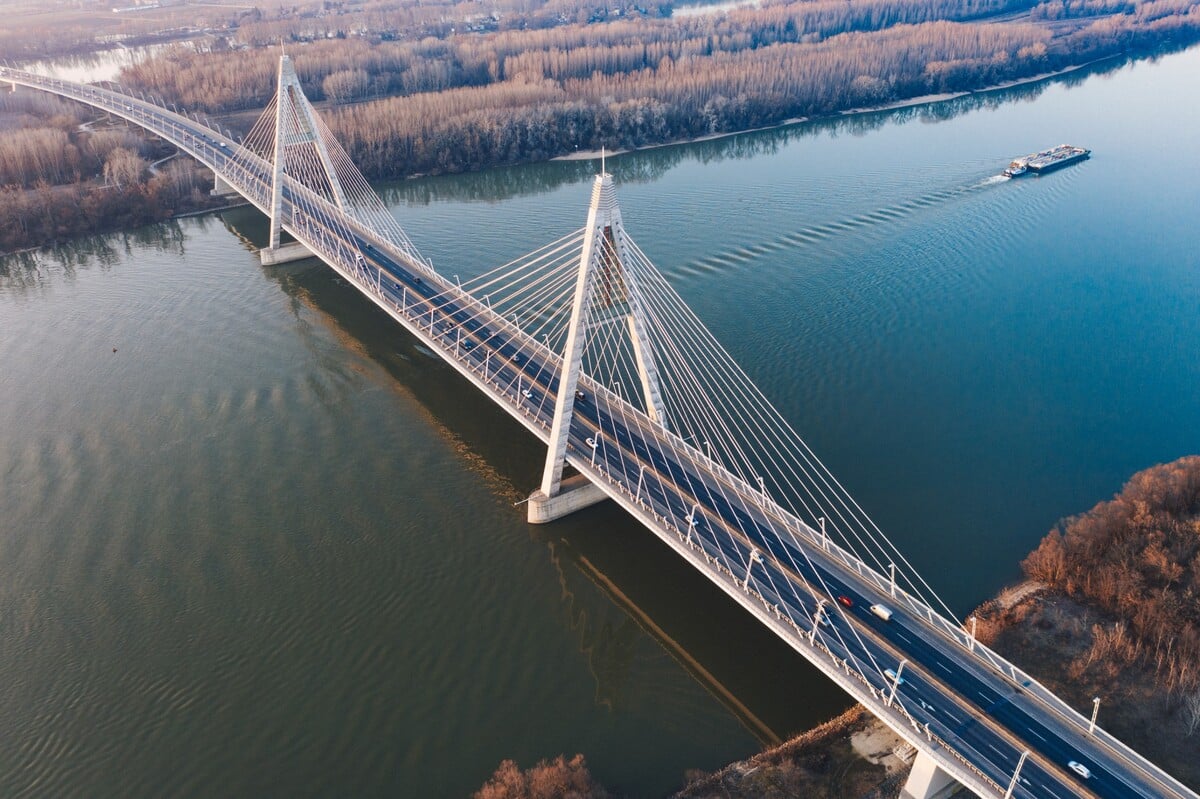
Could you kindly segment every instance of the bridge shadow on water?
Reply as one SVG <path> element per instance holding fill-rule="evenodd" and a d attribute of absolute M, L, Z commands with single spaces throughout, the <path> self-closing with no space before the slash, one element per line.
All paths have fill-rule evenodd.
<path fill-rule="evenodd" d="M 852 704 L 847 696 L 798 654 L 752 619 L 746 612 L 613 503 L 605 502 L 549 525 L 528 527 L 532 541 L 544 546 L 560 581 L 563 617 L 595 679 L 596 703 L 614 710 L 631 701 L 643 701 L 648 691 L 629 688 L 634 646 L 642 632 L 650 637 L 764 744 L 774 743 L 835 715 Z M 513 517 L 524 518 L 523 499 L 537 486 L 545 456 L 542 444 L 324 264 L 312 259 L 263 269 L 295 303 L 316 314 L 337 339 L 366 356 L 394 382 L 392 388 L 412 398 L 424 411 L 427 419 L 496 493 L 512 502 Z M 222 213 L 223 222 L 252 247 L 266 239 L 267 220 L 248 208 Z"/>

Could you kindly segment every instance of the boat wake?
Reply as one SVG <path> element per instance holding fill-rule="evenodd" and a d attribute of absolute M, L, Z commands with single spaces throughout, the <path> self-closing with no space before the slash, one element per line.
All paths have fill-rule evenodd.
<path fill-rule="evenodd" d="M 804 248 L 851 231 L 877 228 L 901 222 L 912 216 L 932 208 L 1009 180 L 1006 175 L 992 175 L 976 182 L 932 192 L 901 202 L 849 217 L 809 226 L 779 235 L 772 239 L 754 243 L 733 245 L 722 251 L 708 254 L 704 257 L 668 270 L 674 276 L 686 279 L 707 273 L 721 272 L 750 264 L 767 254 L 783 250 Z"/>

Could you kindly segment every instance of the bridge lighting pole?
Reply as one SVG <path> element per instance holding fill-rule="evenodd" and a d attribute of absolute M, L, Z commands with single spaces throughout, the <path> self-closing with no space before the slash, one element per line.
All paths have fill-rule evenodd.
<path fill-rule="evenodd" d="M 896 676 L 892 683 L 892 688 L 885 705 L 890 708 L 894 700 L 894 698 L 901 680 L 903 669 L 907 662 L 907 659 L 902 659 L 899 664 L 896 670 Z"/>
<path fill-rule="evenodd" d="M 1018 782 L 1021 769 L 1026 759 L 1029 754 L 1029 750 L 1024 750 L 1015 769 L 1013 776 L 1005 793 L 1004 799 L 1011 799 L 1012 794 Z"/>
<path fill-rule="evenodd" d="M 818 600 L 817 607 L 813 617 L 813 621 L 809 636 L 810 644 L 811 646 L 815 641 L 815 635 L 818 627 L 825 612 L 825 606 L 826 602 L 823 598 Z"/>
<path fill-rule="evenodd" d="M 591 446 L 592 451 L 591 458 L 591 466 L 595 466 L 596 453 L 601 445 L 601 434 L 598 430 L 592 439 Z"/>
<path fill-rule="evenodd" d="M 759 550 L 755 549 L 751 551 L 751 554 L 747 566 L 746 575 L 743 584 L 743 590 L 748 590 L 748 583 L 754 563 L 762 563 L 763 559 Z"/>
<path fill-rule="evenodd" d="M 969 637 L 969 651 L 973 652 L 975 647 L 977 622 L 977 617 L 973 615 L 969 619 L 971 627 Z"/>
<path fill-rule="evenodd" d="M 889 563 L 890 579 L 890 594 L 893 599 L 896 595 L 896 566 L 894 562 Z"/>
<path fill-rule="evenodd" d="M 765 507 L 768 501 L 768 497 L 765 485 L 765 479 L 761 476 L 755 476 L 758 482 L 762 496 L 762 502 Z"/>
<path fill-rule="evenodd" d="M 688 525 L 688 533 L 686 543 L 690 546 L 693 531 L 694 531 L 698 523 L 699 503 L 695 503 L 691 512 L 685 519 Z"/>
<path fill-rule="evenodd" d="M 1090 720 L 1089 729 L 1089 735 L 1094 733 L 1101 699 L 1098 697 L 1093 697 L 1093 712 Z"/>
<path fill-rule="evenodd" d="M 826 527 L 826 521 L 825 517 L 818 518 L 822 539 L 822 545 L 825 550 L 829 550 L 829 542 Z"/>
<path fill-rule="evenodd" d="M 646 468 L 646 464 L 641 464 L 640 466 L 637 487 L 635 493 L 635 502 L 640 502 L 640 493 L 643 485 L 645 472 Z"/>

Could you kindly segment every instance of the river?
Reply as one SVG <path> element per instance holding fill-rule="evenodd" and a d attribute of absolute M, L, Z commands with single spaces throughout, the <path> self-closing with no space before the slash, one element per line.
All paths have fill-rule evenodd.
<path fill-rule="evenodd" d="M 632 796 L 660 796 L 680 784 L 685 768 L 713 768 L 833 715 L 849 700 L 613 507 L 600 506 L 549 526 L 530 528 L 518 503 L 538 483 L 543 453 L 529 436 L 318 262 L 263 268 L 253 253 L 267 229 L 257 213 L 241 208 L 0 260 L 0 707 L 8 743 L 0 762 L 0 794 L 7 796 L 467 796 L 507 757 L 522 763 L 581 751 L 601 781 Z M 951 606 L 962 613 L 1019 576 L 1018 561 L 1057 520 L 1112 495 L 1135 470 L 1200 450 L 1200 263 L 1193 226 L 1200 199 L 1198 48 L 1148 61 L 1102 64 L 1062 79 L 919 108 L 850 117 L 611 158 L 627 229 L 760 386 Z M 385 185 L 382 192 L 411 236 L 442 273 L 469 276 L 510 260 L 583 225 L 594 163 L 560 162 Z M 1050 175 L 1007 181 L 996 176 L 1012 157 L 1066 141 L 1093 148 L 1093 158 Z"/>

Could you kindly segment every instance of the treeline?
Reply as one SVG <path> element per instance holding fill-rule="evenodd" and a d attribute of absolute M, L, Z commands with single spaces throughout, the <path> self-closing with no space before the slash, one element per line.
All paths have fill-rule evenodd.
<path fill-rule="evenodd" d="M 983 25 L 940 22 L 890 28 L 879 32 L 846 34 L 811 44 L 790 44 L 662 62 L 656 69 L 559 81 L 526 75 L 485 86 L 394 98 L 340 108 L 326 114 L 330 127 L 366 174 L 377 177 L 472 170 L 492 165 L 542 159 L 579 149 L 626 148 L 774 124 L 790 118 L 818 115 L 932 93 L 969 90 L 1044 72 L 1158 41 L 1163 29 L 1195 39 L 1200 32 L 1200 13 L 1194 5 L 1189 13 L 1139 27 L 1132 17 L 1104 18 L 1071 35 L 1068 41 L 1054 40 L 1046 29 L 1035 25 Z"/>
<path fill-rule="evenodd" d="M 1113 500 L 1101 503 L 1085 514 L 1065 521 L 1052 531 L 1022 565 L 1028 576 L 1072 596 L 1082 597 L 1127 622 L 1103 633 L 1096 643 L 1103 658 L 1126 663 L 1144 663 L 1155 669 L 1161 683 L 1173 692 L 1193 692 L 1200 683 L 1200 456 L 1193 456 L 1137 473 Z"/>
<path fill-rule="evenodd" d="M 50 244 L 81 235 L 133 227 L 167 219 L 184 208 L 205 207 L 212 204 L 206 193 L 208 184 L 193 163 L 173 163 L 153 176 L 142 172 L 139 180 L 112 182 L 108 184 L 80 183 L 58 186 L 40 183 L 32 191 L 9 187 L 0 189 L 0 253 Z"/>
<path fill-rule="evenodd" d="M 143 139 L 125 126 L 90 130 L 80 126 L 80 108 L 33 92 L 0 96 L 0 109 L 16 127 L 0 132 L 0 253 L 46 244 L 82 234 L 132 226 L 168 218 L 180 210 L 206 207 L 214 204 L 207 194 L 206 172 L 191 160 L 174 160 L 161 169 L 151 170 L 147 157 L 170 152 L 168 147 L 156 151 Z"/>
<path fill-rule="evenodd" d="M 578 754 L 568 760 L 561 755 L 551 761 L 543 760 L 530 769 L 521 770 L 513 760 L 504 760 L 489 780 L 473 795 L 473 799 L 609 799 L 610 794 L 593 779 L 586 765 L 583 755 Z"/>
<path fill-rule="evenodd" d="M 562 80 L 659 68 L 664 62 L 752 50 L 777 44 L 813 42 L 844 32 L 880 30 L 898 25 L 943 20 L 963 21 L 1032 7 L 1031 0 L 865 0 L 851 4 L 840 0 L 809 0 L 674 20 L 656 19 L 622 20 L 605 24 L 572 24 L 553 28 L 395 42 L 354 38 L 314 41 L 298 52 L 295 62 L 304 90 L 312 101 L 347 100 L 394 95 L 405 95 L 500 82 L 524 75 Z M 279 51 L 273 48 L 204 53 L 181 46 L 123 70 L 121 83 L 155 93 L 191 109 L 215 113 L 263 106 L 271 98 Z"/>
<path fill-rule="evenodd" d="M 1200 0 L 1130 0 L 1129 12 L 1086 18 L 1066 32 L 1033 22 L 957 22 L 1031 7 L 1027 0 L 861 0 L 811 0 L 679 20 L 639 20 L 405 42 L 321 41 L 291 52 L 310 99 L 361 100 L 323 112 L 332 129 L 363 171 L 374 178 L 461 171 L 546 158 L 580 149 L 627 148 L 760 126 L 935 93 L 972 90 L 1116 54 L 1200 38 Z M 216 111 L 263 106 L 272 94 L 278 51 L 264 48 L 204 56 L 176 50 L 129 69 L 122 80 L 190 107 Z M 1074 4 L 1063 13 L 1087 16 L 1119 0 L 1053 0 Z"/>

